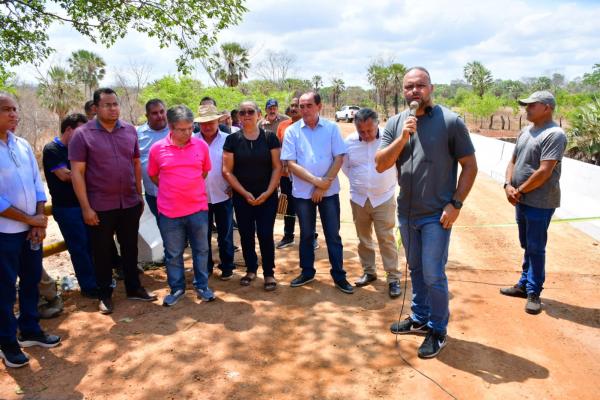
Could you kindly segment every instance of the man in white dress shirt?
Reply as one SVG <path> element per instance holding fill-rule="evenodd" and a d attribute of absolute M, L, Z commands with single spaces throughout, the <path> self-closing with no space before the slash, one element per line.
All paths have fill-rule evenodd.
<path fill-rule="evenodd" d="M 376 171 L 374 157 L 381 141 L 378 124 L 378 116 L 376 112 L 367 108 L 363 108 L 356 113 L 354 121 L 357 130 L 346 138 L 346 151 L 342 168 L 350 183 L 350 200 L 356 232 L 359 240 L 358 251 L 360 261 L 363 268 L 363 275 L 354 283 L 359 287 L 365 286 L 377 279 L 377 274 L 375 262 L 375 247 L 372 237 L 372 228 L 374 227 L 384 268 L 386 273 L 390 297 L 395 298 L 401 295 L 400 283 L 400 272 L 398 268 L 398 255 L 394 231 L 395 227 L 395 213 L 396 209 L 395 192 L 397 173 L 396 168 L 391 168 L 381 173 Z"/>

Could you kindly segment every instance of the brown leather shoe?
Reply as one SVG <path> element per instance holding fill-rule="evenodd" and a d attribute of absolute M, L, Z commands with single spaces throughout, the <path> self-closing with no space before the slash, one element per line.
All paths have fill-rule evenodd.
<path fill-rule="evenodd" d="M 500 293 L 507 296 L 523 298 L 527 298 L 527 293 L 525 289 L 517 284 L 513 286 L 508 288 L 502 288 L 500 289 Z"/>

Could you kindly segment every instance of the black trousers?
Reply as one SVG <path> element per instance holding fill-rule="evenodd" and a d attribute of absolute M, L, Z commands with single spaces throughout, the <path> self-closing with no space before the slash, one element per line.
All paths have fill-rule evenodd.
<path fill-rule="evenodd" d="M 110 298 L 112 294 L 111 284 L 112 280 L 114 237 L 115 233 L 120 246 L 122 267 L 124 274 L 125 287 L 128 294 L 133 292 L 141 286 L 137 269 L 138 250 L 137 241 L 139 222 L 143 210 L 141 203 L 133 207 L 103 211 L 98 211 L 99 225 L 89 227 L 93 258 L 100 299 Z"/>

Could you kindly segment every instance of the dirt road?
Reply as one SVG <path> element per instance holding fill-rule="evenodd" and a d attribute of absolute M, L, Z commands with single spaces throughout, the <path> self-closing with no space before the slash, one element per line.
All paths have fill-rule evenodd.
<path fill-rule="evenodd" d="M 542 298 L 545 311 L 535 317 L 524 313 L 524 300 L 499 296 L 498 288 L 516 282 L 521 258 L 516 226 L 493 226 L 514 221 L 513 212 L 497 183 L 481 174 L 453 232 L 448 267 L 451 296 L 451 315 L 448 345 L 436 359 L 422 360 L 415 356 L 423 337 L 405 336 L 396 339 L 387 328 L 397 317 L 403 299 L 389 300 L 384 279 L 349 296 L 336 290 L 329 276 L 325 242 L 317 252 L 317 281 L 304 287 L 290 289 L 289 282 L 298 272 L 298 247 L 276 251 L 278 290 L 272 293 L 262 291 L 262 279 L 257 279 L 250 288 L 239 286 L 240 271 L 228 282 L 210 279 L 218 297 L 214 303 L 202 304 L 188 291 L 184 300 L 171 309 L 126 300 L 120 284 L 116 292 L 116 313 L 105 317 L 96 312 L 96 303 L 74 293 L 67 296 L 65 314 L 43 324 L 49 331 L 62 335 L 64 343 L 55 349 L 30 349 L 31 365 L 19 370 L 0 369 L 0 399 L 353 399 L 451 399 L 517 399 L 598 399 L 600 392 L 600 245 L 567 224 L 552 224 L 549 233 L 547 279 Z M 357 242 L 348 202 L 347 179 L 342 178 L 342 234 L 346 267 L 350 282 L 361 274 L 356 251 Z M 163 269 L 145 272 L 144 284 L 162 297 L 168 292 Z M 56 255 L 44 261 L 49 268 L 60 261 Z M 277 220 L 276 241 L 282 236 L 282 220 Z M 351 124 L 340 124 L 347 133 Z"/>

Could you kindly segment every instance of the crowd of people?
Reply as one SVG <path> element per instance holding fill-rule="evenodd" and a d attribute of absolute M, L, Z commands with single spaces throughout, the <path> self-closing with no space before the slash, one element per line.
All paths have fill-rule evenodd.
<path fill-rule="evenodd" d="M 335 287 L 348 295 L 355 291 L 346 276 L 340 226 L 339 170 L 349 178 L 350 204 L 359 244 L 358 255 L 363 271 L 354 286 L 366 286 L 377 279 L 376 252 L 372 230 L 376 236 L 391 299 L 402 295 L 395 231 L 397 221 L 412 283 L 411 314 L 403 321 L 392 324 L 391 331 L 397 334 L 426 334 L 417 354 L 424 358 L 435 357 L 446 344 L 449 309 L 448 281 L 445 272 L 451 231 L 478 173 L 475 152 L 466 124 L 453 111 L 433 103 L 433 86 L 427 69 L 416 67 L 409 69 L 403 80 L 404 100 L 417 105 L 389 119 L 381 130 L 377 113 L 365 107 L 354 116 L 355 131 L 344 139 L 337 124 L 321 117 L 322 103 L 318 92 L 308 92 L 291 100 L 287 115 L 280 114 L 277 99 L 266 101 L 264 119 L 255 101 L 243 101 L 233 112 L 219 112 L 214 98 L 203 98 L 195 115 L 186 105 L 167 105 L 158 98 L 145 103 L 147 122 L 137 128 L 121 119 L 118 94 L 110 88 L 96 89 L 83 114 L 71 114 L 61 122 L 60 135 L 43 148 L 43 167 L 52 200 L 52 213 L 64 237 L 83 296 L 97 299 L 100 313 L 113 313 L 113 271 L 117 239 L 126 297 L 131 300 L 156 301 L 158 297 L 141 286 L 137 241 L 140 217 L 146 204 L 153 213 L 162 238 L 169 293 L 161 301 L 165 307 L 174 306 L 187 291 L 183 254 L 188 245 L 192 253 L 193 288 L 200 301 L 209 302 L 216 298 L 209 285 L 211 275 L 225 281 L 234 277 L 234 223 L 238 227 L 245 271 L 238 284 L 251 287 L 261 264 L 265 291 L 276 291 L 276 250 L 295 245 L 295 221 L 299 224 L 299 275 L 289 282 L 292 288 L 306 285 L 315 279 L 316 218 L 318 209 Z M 19 111 L 12 95 L 0 93 L 0 355 L 8 367 L 21 367 L 29 362 L 21 347 L 33 346 L 54 347 L 62 338 L 44 332 L 39 325 L 38 302 L 43 271 L 41 246 L 47 224 L 44 208 L 46 195 L 34 153 L 27 141 L 15 135 Z M 549 221 L 560 200 L 560 163 L 566 143 L 564 132 L 551 120 L 556 101 L 549 92 L 537 92 L 522 101 L 532 125 L 522 131 L 507 171 L 504 187 L 508 201 L 515 206 L 521 244 L 525 251 L 520 281 L 513 287 L 500 290 L 502 294 L 528 298 L 525 311 L 536 314 L 542 309 L 539 297 L 544 282 L 544 257 Z M 282 240 L 275 244 L 274 228 L 280 195 L 287 198 Z M 212 230 L 216 231 L 219 259 L 216 272 L 211 248 Z M 14 314 L 17 276 L 19 281 L 19 317 Z M 396 183 L 400 186 L 400 195 L 395 199 Z M 258 239 L 260 260 L 255 249 Z"/>

